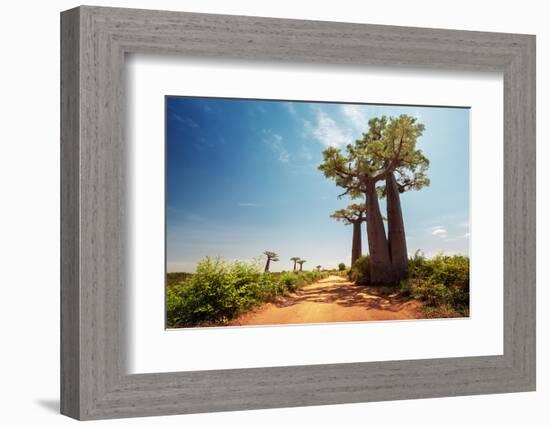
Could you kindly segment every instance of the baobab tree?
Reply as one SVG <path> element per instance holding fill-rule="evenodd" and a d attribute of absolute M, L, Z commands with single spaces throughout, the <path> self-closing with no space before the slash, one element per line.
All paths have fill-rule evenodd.
<path fill-rule="evenodd" d="M 347 208 L 336 210 L 330 217 L 349 225 L 353 225 L 352 249 L 351 252 L 351 263 L 352 267 L 355 262 L 362 254 L 361 224 L 366 220 L 366 208 L 365 204 L 350 204 Z"/>
<path fill-rule="evenodd" d="M 404 151 L 402 148 L 402 156 L 396 160 L 394 169 L 385 176 L 385 185 L 380 188 L 381 197 L 386 197 L 386 206 L 388 226 L 388 245 L 394 274 L 397 280 L 403 279 L 407 275 L 408 261 L 408 256 L 403 216 L 400 199 L 400 194 L 409 190 L 418 190 L 431 183 L 426 174 L 429 165 L 429 161 L 420 150 L 416 149 L 417 138 L 421 136 L 424 130 L 424 125 L 416 123 L 416 119 L 409 116 L 401 116 L 397 119 L 388 120 L 384 116 L 379 119 L 375 119 L 369 131 L 374 130 L 372 137 L 384 141 L 387 147 L 386 154 L 378 154 L 382 157 L 388 156 L 387 152 L 391 153 L 395 151 L 396 142 L 406 138 Z"/>
<path fill-rule="evenodd" d="M 300 273 L 303 269 L 303 264 L 308 261 L 302 259 L 298 261 L 297 260 L 297 264 L 301 265 L 300 266 L 300 270 L 299 268 Z"/>
<path fill-rule="evenodd" d="M 297 271 L 296 270 L 296 265 L 297 263 L 300 259 L 300 257 L 293 257 L 289 259 L 294 262 L 293 268 L 293 272 Z"/>
<path fill-rule="evenodd" d="M 278 255 L 276 253 L 268 251 L 264 252 L 264 254 L 265 256 L 266 254 L 267 259 L 265 267 L 264 272 L 269 272 L 269 269 L 271 261 L 275 262 L 279 261 Z"/>
<path fill-rule="evenodd" d="M 319 167 L 326 177 L 334 180 L 336 184 L 345 190 L 340 196 L 348 195 L 353 198 L 364 198 L 366 206 L 367 235 L 370 259 L 370 276 L 373 283 L 388 284 L 401 280 L 407 274 L 407 253 L 404 227 L 399 194 L 410 189 L 419 189 L 430 183 L 425 174 L 429 164 L 428 160 L 416 146 L 417 139 L 421 136 L 424 130 L 424 125 L 417 122 L 416 118 L 406 115 L 402 115 L 396 118 L 383 116 L 369 120 L 369 129 L 362 138 L 347 146 L 344 154 L 339 148 L 330 147 L 323 152 L 324 160 Z M 379 197 L 387 197 L 388 237 L 387 238 L 378 200 Z"/>

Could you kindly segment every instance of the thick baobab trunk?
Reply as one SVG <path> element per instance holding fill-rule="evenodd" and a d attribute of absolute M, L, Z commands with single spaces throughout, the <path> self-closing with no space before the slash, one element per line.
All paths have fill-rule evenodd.
<path fill-rule="evenodd" d="M 395 282 L 405 278 L 407 274 L 408 264 L 408 255 L 407 251 L 405 231 L 399 193 L 394 175 L 391 172 L 386 178 L 386 192 L 387 210 L 388 232 L 388 243 L 394 277 Z"/>
<path fill-rule="evenodd" d="M 351 265 L 353 265 L 358 258 L 362 256 L 362 248 L 361 229 L 361 225 L 362 221 L 354 221 L 353 224 L 353 238 L 352 242 Z"/>
<path fill-rule="evenodd" d="M 265 267 L 264 272 L 268 272 L 269 270 L 270 263 L 270 259 L 268 256 Z"/>
<path fill-rule="evenodd" d="M 374 182 L 369 182 L 366 194 L 366 210 L 367 232 L 369 251 L 370 279 L 373 284 L 388 284 L 392 282 L 393 278 L 391 260 L 382 217 L 379 206 L 378 199 Z"/>

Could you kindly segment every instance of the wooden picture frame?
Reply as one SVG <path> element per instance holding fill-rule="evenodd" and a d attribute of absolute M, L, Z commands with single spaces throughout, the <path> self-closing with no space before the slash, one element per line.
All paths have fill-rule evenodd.
<path fill-rule="evenodd" d="M 535 36 L 525 35 L 401 27 L 82 6 L 61 13 L 61 413 L 81 420 L 347 403 L 373 401 L 527 391 L 535 389 Z M 126 371 L 125 280 L 127 269 L 126 257 L 125 192 L 124 60 L 127 53 L 164 53 L 196 57 L 238 58 L 346 65 L 375 65 L 462 70 L 485 70 L 503 72 L 504 89 L 504 320 L 503 355 L 433 359 L 128 375 Z"/>

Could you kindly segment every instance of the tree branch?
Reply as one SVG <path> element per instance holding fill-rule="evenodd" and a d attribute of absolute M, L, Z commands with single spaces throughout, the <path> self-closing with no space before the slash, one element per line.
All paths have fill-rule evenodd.
<path fill-rule="evenodd" d="M 385 177 L 387 174 L 395 169 L 396 165 L 402 149 L 403 142 L 404 136 L 404 132 L 402 132 L 397 153 L 392 149 L 395 155 L 396 156 L 392 159 L 391 159 L 389 164 L 379 173 L 371 178 L 371 179 L 375 181 L 375 182 Z"/>

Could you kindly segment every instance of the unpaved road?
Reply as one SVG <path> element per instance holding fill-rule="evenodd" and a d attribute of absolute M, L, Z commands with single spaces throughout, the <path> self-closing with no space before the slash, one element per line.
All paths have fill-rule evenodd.
<path fill-rule="evenodd" d="M 337 276 L 330 276 L 313 284 L 304 287 L 296 292 L 276 302 L 266 304 L 233 320 L 229 325 L 260 325 L 314 323 L 343 322 L 382 320 L 398 320 L 422 318 L 421 304 L 415 300 L 403 301 L 391 296 L 383 297 L 370 294 L 364 288 Z"/>

